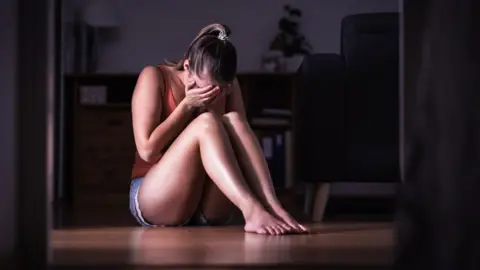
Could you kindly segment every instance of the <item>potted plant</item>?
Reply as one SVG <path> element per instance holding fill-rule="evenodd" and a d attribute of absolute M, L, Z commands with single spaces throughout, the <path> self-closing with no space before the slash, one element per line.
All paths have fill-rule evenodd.
<path fill-rule="evenodd" d="M 277 68 L 282 71 L 291 72 L 296 71 L 301 64 L 304 56 L 311 54 L 312 48 L 306 39 L 305 36 L 300 33 L 299 28 L 302 15 L 302 11 L 289 5 L 284 6 L 285 15 L 280 20 L 278 25 L 280 30 L 270 45 L 270 52 L 267 56 L 273 57 L 274 56 L 280 56 L 279 67 Z"/>

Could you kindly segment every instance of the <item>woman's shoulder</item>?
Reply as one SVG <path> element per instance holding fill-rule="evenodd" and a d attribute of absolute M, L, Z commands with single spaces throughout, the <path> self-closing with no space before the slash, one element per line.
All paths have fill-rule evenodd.
<path fill-rule="evenodd" d="M 145 80 L 152 83 L 163 84 L 164 80 L 164 76 L 162 71 L 160 65 L 148 65 L 144 67 L 140 73 L 139 78 L 139 80 Z"/>
<path fill-rule="evenodd" d="M 154 95 L 154 96 L 158 95 L 163 96 L 165 89 L 165 80 L 163 76 L 162 72 L 158 66 L 149 65 L 144 67 L 141 71 L 138 77 L 135 89 L 133 95 L 136 96 L 142 93 L 149 95 Z"/>

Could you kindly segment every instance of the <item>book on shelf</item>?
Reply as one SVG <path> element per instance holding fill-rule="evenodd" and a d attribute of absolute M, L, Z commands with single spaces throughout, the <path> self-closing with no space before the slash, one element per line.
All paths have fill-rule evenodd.
<path fill-rule="evenodd" d="M 293 155 L 292 146 L 291 131 L 288 129 L 256 129 L 255 132 L 262 149 L 268 165 L 274 186 L 277 189 L 281 189 L 290 188 L 293 184 L 293 172 L 292 165 L 293 167 L 292 153 Z"/>

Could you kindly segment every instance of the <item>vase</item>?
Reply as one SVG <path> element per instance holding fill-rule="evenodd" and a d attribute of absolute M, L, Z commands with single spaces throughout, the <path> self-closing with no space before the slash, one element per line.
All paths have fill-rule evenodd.
<path fill-rule="evenodd" d="M 262 55 L 262 62 L 261 67 L 262 71 L 271 73 L 274 72 L 278 72 L 281 67 L 282 67 L 281 62 L 283 53 L 280 51 L 272 50 L 267 52 Z"/>
<path fill-rule="evenodd" d="M 300 67 L 303 61 L 304 57 L 304 55 L 297 54 L 299 55 L 294 55 L 290 57 L 285 57 L 283 60 L 283 68 L 285 72 L 296 72 Z"/>

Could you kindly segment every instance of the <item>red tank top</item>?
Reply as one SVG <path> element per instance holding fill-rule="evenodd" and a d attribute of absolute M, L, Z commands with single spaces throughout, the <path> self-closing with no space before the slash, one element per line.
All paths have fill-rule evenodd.
<path fill-rule="evenodd" d="M 164 121 L 175 109 L 177 105 L 174 99 L 173 92 L 167 72 L 164 71 L 162 67 L 158 66 L 158 67 L 161 72 L 163 78 L 164 84 L 164 90 L 165 90 L 162 94 L 162 112 L 161 121 Z M 155 164 L 159 161 L 163 154 L 162 152 L 156 159 L 151 162 L 147 162 L 142 159 L 136 151 L 131 177 L 133 179 L 145 176 L 154 164 Z"/>

